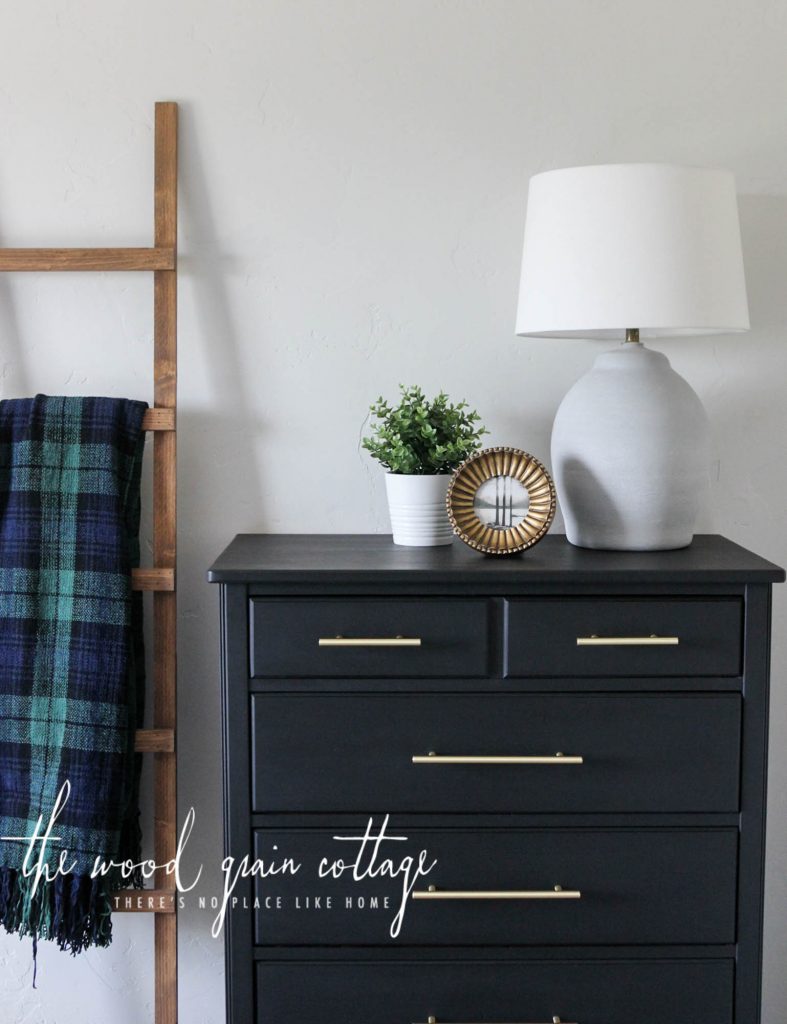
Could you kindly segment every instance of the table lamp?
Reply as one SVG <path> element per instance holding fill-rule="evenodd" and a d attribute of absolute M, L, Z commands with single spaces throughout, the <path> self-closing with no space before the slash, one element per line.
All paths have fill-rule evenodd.
<path fill-rule="evenodd" d="M 729 171 L 656 164 L 620 164 L 570 168 L 540 173 L 530 180 L 516 330 L 517 335 L 552 338 L 620 339 L 621 345 L 598 356 L 591 370 L 570 389 L 557 411 L 551 441 L 552 468 L 569 542 L 582 547 L 615 550 L 664 550 L 689 546 L 710 463 L 709 425 L 701 401 L 664 355 L 646 348 L 642 339 L 745 331 L 749 323 L 734 177 Z"/>

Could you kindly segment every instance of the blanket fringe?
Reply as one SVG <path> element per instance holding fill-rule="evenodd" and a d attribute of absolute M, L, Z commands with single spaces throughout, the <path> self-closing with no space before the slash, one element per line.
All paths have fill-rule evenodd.
<path fill-rule="evenodd" d="M 110 893 L 123 884 L 118 880 L 78 875 L 59 876 L 51 882 L 41 881 L 33 894 L 34 877 L 26 877 L 14 868 L 0 868 L 0 922 L 7 932 L 23 937 L 30 936 L 34 941 L 34 953 L 38 940 L 52 940 L 62 950 L 77 954 L 90 946 L 104 947 L 110 944 L 112 935 Z"/>
<path fill-rule="evenodd" d="M 110 944 L 112 935 L 112 892 L 122 888 L 143 888 L 143 879 L 140 868 L 136 868 L 129 876 L 114 868 L 105 875 L 93 878 L 88 874 L 73 874 L 59 875 L 49 883 L 41 879 L 34 893 L 35 877 L 25 875 L 15 868 L 0 865 L 0 925 L 10 934 L 18 934 L 20 938 L 31 937 L 33 941 L 33 955 L 35 963 L 38 940 L 51 940 L 62 950 L 75 955 L 92 946 L 105 947 Z M 126 825 L 132 848 L 138 851 L 140 838 L 138 816 L 134 816 Z"/>

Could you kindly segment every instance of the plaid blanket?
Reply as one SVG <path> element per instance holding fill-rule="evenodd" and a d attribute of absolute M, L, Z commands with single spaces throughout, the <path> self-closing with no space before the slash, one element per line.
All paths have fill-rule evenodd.
<path fill-rule="evenodd" d="M 60 948 L 76 953 L 90 945 L 106 945 L 111 941 L 110 890 L 140 883 L 139 877 L 123 878 L 117 868 L 102 877 L 91 878 L 96 859 L 139 862 L 138 784 L 140 759 L 133 751 L 134 731 L 141 722 L 144 682 L 140 594 L 130 591 L 130 569 L 137 565 L 144 403 L 119 399 L 40 396 L 0 402 L 0 837 L 31 837 L 41 815 L 45 829 L 62 785 L 70 781 L 70 797 L 56 823 L 43 861 L 53 872 L 64 849 L 71 871 L 37 887 L 22 870 L 29 843 L 11 839 L 0 839 L 0 920 L 7 931 L 38 938 L 54 939 Z"/>

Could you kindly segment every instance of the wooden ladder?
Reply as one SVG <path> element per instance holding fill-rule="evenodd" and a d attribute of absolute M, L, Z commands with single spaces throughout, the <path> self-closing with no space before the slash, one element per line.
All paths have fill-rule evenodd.
<path fill-rule="evenodd" d="M 149 248 L 0 248 L 0 271 L 152 271 L 154 275 L 153 311 L 154 321 L 153 407 L 144 414 L 143 429 L 154 432 L 153 471 L 153 568 L 132 570 L 132 589 L 153 592 L 153 727 L 136 732 L 136 751 L 154 754 L 154 847 L 156 864 L 165 864 L 175 857 L 177 840 L 176 771 L 175 733 L 176 727 L 176 443 L 177 356 L 177 147 L 178 111 L 176 102 L 160 102 L 155 104 L 154 245 Z M 171 879 L 162 868 L 154 878 L 154 890 L 125 890 L 114 895 L 115 908 L 119 911 L 146 911 L 155 913 L 155 1024 L 177 1024 L 177 896 Z"/>

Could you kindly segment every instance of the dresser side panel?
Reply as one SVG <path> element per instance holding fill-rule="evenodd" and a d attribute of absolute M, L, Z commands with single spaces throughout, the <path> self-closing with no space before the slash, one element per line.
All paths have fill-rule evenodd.
<path fill-rule="evenodd" d="M 250 772 L 248 706 L 248 631 L 246 586 L 242 584 L 221 585 L 221 671 L 224 814 L 224 855 L 238 860 L 250 852 Z M 228 910 L 224 925 L 227 981 L 226 988 L 227 1024 L 246 1024 L 254 1019 L 254 990 L 251 917 L 249 912 Z M 244 897 L 250 902 L 252 890 L 251 880 L 240 878 L 232 895 L 238 897 L 242 907 Z"/>
<path fill-rule="evenodd" d="M 762 946 L 767 775 L 771 614 L 771 586 L 767 584 L 752 584 L 747 589 L 744 635 L 744 688 L 741 769 L 741 797 L 738 914 L 738 948 L 736 982 L 736 1023 L 760 1022 L 761 1007 Z"/>

